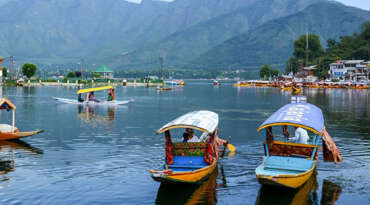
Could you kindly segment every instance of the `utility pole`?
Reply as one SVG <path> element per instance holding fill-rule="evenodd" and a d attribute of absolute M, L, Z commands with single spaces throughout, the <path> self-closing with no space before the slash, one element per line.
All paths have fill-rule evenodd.
<path fill-rule="evenodd" d="M 309 49 L 308 42 L 308 32 L 306 32 L 306 53 L 305 51 L 306 56 L 304 57 L 306 57 L 305 66 L 307 66 L 308 62 L 308 47 Z"/>
<path fill-rule="evenodd" d="M 162 80 L 162 71 L 163 67 L 162 69 L 163 65 L 163 57 L 160 56 L 159 59 L 159 71 L 158 76 L 159 80 Z"/>
<path fill-rule="evenodd" d="M 84 65 L 84 58 L 82 58 L 81 61 L 81 81 L 83 79 L 83 75 Z"/>
<path fill-rule="evenodd" d="M 14 56 L 10 56 L 9 59 L 9 70 L 10 72 L 8 73 L 13 72 L 14 72 L 14 74 L 17 72 L 13 71 L 14 67 Z"/>

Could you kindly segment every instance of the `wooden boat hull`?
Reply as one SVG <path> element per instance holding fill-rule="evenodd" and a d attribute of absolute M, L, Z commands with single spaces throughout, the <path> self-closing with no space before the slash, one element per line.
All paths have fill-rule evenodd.
<path fill-rule="evenodd" d="M 125 101 L 115 101 L 117 100 L 111 101 L 106 101 L 96 102 L 92 101 L 88 102 L 78 102 L 77 100 L 64 98 L 53 97 L 53 99 L 59 102 L 65 103 L 68 104 L 77 104 L 84 105 L 88 104 L 89 105 L 97 105 L 108 106 L 123 105 L 127 104 L 131 102 L 135 102 L 135 100 L 133 99 Z"/>
<path fill-rule="evenodd" d="M 297 174 L 283 174 L 276 176 L 272 176 L 268 175 L 258 174 L 258 169 L 260 169 L 262 165 L 258 166 L 256 170 L 256 176 L 260 184 L 267 185 L 282 186 L 292 188 L 298 188 L 304 184 L 312 175 L 313 174 L 316 167 L 316 161 L 311 169 L 301 173 Z"/>
<path fill-rule="evenodd" d="M 43 132 L 43 130 L 35 130 L 37 131 L 22 132 L 10 133 L 4 132 L 0 132 L 0 140 L 9 140 L 18 139 L 30 136 Z"/>
<path fill-rule="evenodd" d="M 170 173 L 166 174 L 162 171 L 150 170 L 151 175 L 153 179 L 160 182 L 171 183 L 178 183 L 195 184 L 200 183 L 207 179 L 213 172 L 217 166 L 217 164 L 218 160 L 216 158 L 211 165 L 193 171 L 175 172 Z"/>
<path fill-rule="evenodd" d="M 282 92 L 283 91 L 292 90 L 294 88 L 290 87 L 281 87 Z"/>

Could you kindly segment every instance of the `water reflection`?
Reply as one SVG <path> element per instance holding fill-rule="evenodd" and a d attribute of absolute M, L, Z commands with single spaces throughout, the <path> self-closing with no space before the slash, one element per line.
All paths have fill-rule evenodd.
<path fill-rule="evenodd" d="M 43 154 L 43 151 L 37 148 L 36 148 L 25 142 L 20 140 L 12 140 L 10 141 L 0 141 L 0 174 L 3 175 L 7 174 L 7 173 L 15 170 L 15 158 L 14 151 L 17 150 L 22 150 L 30 152 L 34 154 Z"/>
<path fill-rule="evenodd" d="M 223 168 L 221 165 L 220 169 L 221 179 L 221 183 L 217 183 L 218 172 L 218 168 L 213 172 L 207 180 L 200 185 L 179 185 L 175 184 L 161 183 L 157 194 L 156 203 L 162 205 L 169 204 L 173 205 L 174 204 L 185 204 L 189 205 L 196 204 L 204 204 L 213 205 L 217 203 L 217 196 L 216 192 L 217 188 L 222 187 L 226 187 L 226 177 L 225 177 Z"/>
<path fill-rule="evenodd" d="M 273 186 L 261 186 L 256 201 L 255 205 L 280 204 L 288 204 L 292 205 L 299 204 L 319 204 L 317 192 L 318 187 L 317 176 L 316 170 L 311 177 L 302 187 L 297 190 L 292 189 Z M 320 199 L 321 204 L 335 204 L 339 197 L 341 193 L 341 188 L 339 185 L 324 179 L 323 182 L 321 200 Z"/>
<path fill-rule="evenodd" d="M 13 150 L 22 150 L 27 151 L 34 154 L 43 154 L 43 150 L 42 150 L 31 145 L 21 140 L 17 139 L 16 140 L 2 141 L 0 141 L 0 149 L 7 148 L 9 148 Z"/>
<path fill-rule="evenodd" d="M 78 118 L 85 122 L 89 123 L 93 125 L 101 123 L 111 124 L 114 122 L 115 116 L 115 108 L 110 106 L 104 108 L 108 109 L 107 110 L 107 114 L 106 115 L 98 113 L 96 109 L 97 109 L 96 106 L 82 105 L 78 105 Z"/>

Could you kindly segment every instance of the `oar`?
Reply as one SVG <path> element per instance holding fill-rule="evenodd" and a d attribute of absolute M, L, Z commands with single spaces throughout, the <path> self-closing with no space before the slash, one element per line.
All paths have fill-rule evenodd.
<path fill-rule="evenodd" d="M 221 158 L 223 158 L 226 150 L 226 146 L 228 148 L 230 152 L 235 152 L 236 148 L 231 144 L 229 143 L 231 138 L 229 135 L 227 142 L 226 140 L 226 145 L 224 145 L 224 149 L 222 153 Z"/>
<path fill-rule="evenodd" d="M 228 148 L 230 152 L 235 152 L 236 150 L 235 146 L 229 143 L 227 144 L 227 148 Z"/>

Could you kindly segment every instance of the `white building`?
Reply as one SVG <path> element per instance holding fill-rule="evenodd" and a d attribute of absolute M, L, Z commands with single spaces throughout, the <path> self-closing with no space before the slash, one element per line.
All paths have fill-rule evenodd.
<path fill-rule="evenodd" d="M 359 81 L 363 79 L 368 79 L 368 73 L 369 69 L 368 64 L 370 62 L 366 62 L 363 60 L 341 60 L 330 64 L 330 72 L 331 78 L 342 79 L 347 79 L 357 81 Z"/>

